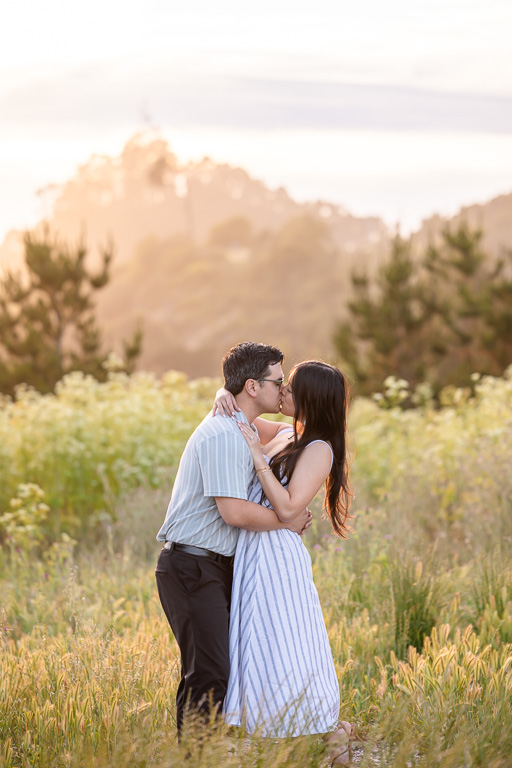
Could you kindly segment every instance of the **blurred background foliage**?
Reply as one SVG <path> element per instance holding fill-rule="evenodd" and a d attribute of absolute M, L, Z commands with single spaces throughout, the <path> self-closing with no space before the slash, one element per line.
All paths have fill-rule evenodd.
<path fill-rule="evenodd" d="M 418 255 L 411 239 L 394 238 L 388 256 L 376 270 L 352 269 L 349 291 L 346 285 L 347 272 L 326 222 L 308 215 L 288 222 L 278 232 L 255 232 L 247 218 L 236 217 L 212 228 L 208 243 L 199 246 L 183 236 L 158 247 L 148 242 L 134 264 L 118 276 L 110 299 L 132 310 L 135 302 L 149 311 L 122 343 L 122 356 L 108 352 L 97 316 L 95 295 L 109 283 L 113 246 L 102 252 L 100 269 L 94 273 L 86 263 L 87 250 L 83 244 L 73 248 L 46 233 L 26 233 L 24 261 L 18 274 L 7 272 L 0 279 L 0 391 L 12 395 L 18 384 L 30 385 L 42 392 L 52 391 L 58 379 L 75 369 L 105 381 L 109 370 L 133 371 L 143 351 L 143 342 L 163 332 L 173 349 L 172 327 L 159 316 L 158 327 L 152 324 L 150 306 L 170 305 L 182 324 L 197 328 L 198 355 L 202 356 L 203 342 L 215 334 L 215 344 L 208 343 L 208 358 L 218 371 L 225 350 L 242 338 L 269 339 L 285 351 L 287 364 L 308 354 L 337 362 L 351 377 L 355 394 L 369 395 L 380 390 L 389 374 L 408 383 L 412 397 L 402 404 L 409 406 L 426 396 L 439 400 L 441 390 L 447 386 L 470 387 L 472 373 L 500 376 L 512 359 L 512 251 L 504 251 L 498 260 L 482 248 L 482 233 L 461 224 L 455 231 L 444 230 L 440 245 L 431 245 Z M 137 284 L 137 298 L 127 296 L 127 286 Z M 161 276 L 170 268 L 172 288 Z M 216 320 L 207 323 L 205 312 Z"/>
<path fill-rule="evenodd" d="M 113 253 L 107 283 L 92 292 L 97 327 L 101 330 L 102 351 L 114 350 L 120 358 L 125 358 L 122 340 L 132 338 L 142 320 L 145 338 L 136 366 L 160 375 L 171 369 L 183 371 L 191 378 L 220 375 L 219 362 L 227 349 L 242 338 L 276 342 L 286 352 L 286 365 L 317 356 L 346 366 L 350 359 L 356 382 L 363 392 L 377 391 L 388 374 L 407 379 L 413 387 L 424 377 L 437 389 L 450 382 L 458 386 L 457 369 L 499 375 L 509 362 L 501 351 L 502 370 L 494 370 L 487 353 L 511 333 L 502 307 L 509 300 L 510 260 L 506 250 L 512 247 L 512 193 L 462 209 L 453 217 L 432 216 L 408 237 L 397 239 L 379 217 L 353 215 L 344 207 L 325 200 L 299 203 L 282 188 L 272 189 L 242 169 L 205 159 L 182 164 L 161 136 L 135 135 L 117 157 L 94 156 L 65 183 L 40 192 L 49 216 L 30 235 L 40 243 L 48 232 L 71 254 L 87 243 L 87 274 L 101 275 L 104 251 Z M 26 273 L 26 234 L 12 231 L 0 247 L 0 270 Z M 365 339 L 364 314 L 352 311 L 348 302 L 361 303 L 361 293 L 351 278 L 352 272 L 368 281 L 368 296 L 381 329 L 379 340 Z M 472 276 L 460 271 L 461 258 L 469 265 L 476 256 L 483 259 Z M 349 326 L 340 346 L 332 340 L 344 320 Z M 499 276 L 491 274 L 502 259 L 505 263 Z M 357 360 L 348 353 L 351 342 L 357 349 Z M 465 297 L 455 295 L 458 287 L 470 293 Z M 463 340 L 466 333 L 474 335 L 469 345 Z M 437 346 L 431 344 L 437 330 L 440 334 Z M 435 365 L 443 369 L 437 384 Z M 388 345 L 389 365 L 382 364 Z M 416 352 L 419 345 L 425 346 L 419 360 Z M 440 255 L 436 260 L 429 257 L 431 249 Z M 471 370 L 472 355 L 480 363 Z M 454 353 L 457 361 L 452 365 L 448 359 Z M 408 367 L 404 358 L 414 353 Z M 379 269 L 390 273 L 381 279 Z M 482 291 L 476 283 L 483 278 Z"/>

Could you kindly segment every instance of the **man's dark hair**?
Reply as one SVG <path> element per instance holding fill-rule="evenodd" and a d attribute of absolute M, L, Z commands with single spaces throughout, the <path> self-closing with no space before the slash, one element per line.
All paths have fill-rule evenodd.
<path fill-rule="evenodd" d="M 243 390 L 245 383 L 248 379 L 260 380 L 268 376 L 270 366 L 282 363 L 285 355 L 276 347 L 254 342 L 243 342 L 232 348 L 224 357 L 222 361 L 225 388 L 235 396 Z"/>

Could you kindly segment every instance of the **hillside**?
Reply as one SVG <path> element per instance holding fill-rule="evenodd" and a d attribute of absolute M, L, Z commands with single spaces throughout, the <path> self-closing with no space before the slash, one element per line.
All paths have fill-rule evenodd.
<path fill-rule="evenodd" d="M 479 229 L 484 233 L 482 244 L 484 249 L 498 258 L 505 248 L 512 249 L 512 193 L 498 196 L 486 203 L 462 207 L 457 215 L 451 218 L 442 217 L 437 215 L 423 221 L 422 225 L 413 238 L 416 247 L 419 252 L 430 244 L 439 241 L 444 227 L 454 228 L 463 223 L 467 224 L 473 229 Z"/>
<path fill-rule="evenodd" d="M 56 192 L 52 186 L 47 193 L 54 198 L 50 229 L 73 243 L 83 236 L 93 251 L 111 237 L 116 249 L 112 280 L 99 297 L 99 312 L 108 346 L 115 345 L 140 318 L 145 328 L 145 347 L 140 366 L 159 372 L 172 368 L 182 369 L 193 376 L 219 373 L 218 363 L 227 347 L 241 338 L 269 339 L 284 346 L 289 359 L 332 355 L 331 338 L 334 319 L 342 314 L 350 268 L 355 261 L 371 265 L 380 259 L 389 234 L 379 218 L 359 218 L 325 201 L 297 204 L 283 189 L 272 190 L 243 170 L 207 159 L 181 166 L 163 139 L 136 136 L 127 144 L 119 158 L 94 157 L 77 171 L 77 175 Z M 11 232 L 0 249 L 0 266 L 16 266 L 22 257 L 21 233 Z"/>
<path fill-rule="evenodd" d="M 110 238 L 116 246 L 112 280 L 99 296 L 98 309 L 108 347 L 114 347 L 141 320 L 146 336 L 140 366 L 160 373 L 173 367 L 194 376 L 218 374 L 220 358 L 230 345 L 244 338 L 270 341 L 283 347 L 288 363 L 309 357 L 333 357 L 331 340 L 336 320 L 343 316 L 350 288 L 350 271 L 356 266 L 373 268 L 387 255 L 391 236 L 382 219 L 354 217 L 343 208 L 325 201 L 299 204 L 282 188 L 272 190 L 243 170 L 207 159 L 182 165 L 162 138 L 139 135 L 130 140 L 119 157 L 94 156 L 61 188 L 48 187 L 47 195 L 53 202 L 49 228 L 72 243 L 84 236 L 94 260 L 95 250 Z M 464 219 L 486 231 L 486 246 L 496 254 L 503 245 L 512 246 L 512 194 L 483 205 L 463 209 L 453 221 Z M 22 256 L 21 233 L 11 232 L 0 248 L 0 268 L 18 265 Z M 437 237 L 448 221 L 435 216 L 425 222 L 414 238 L 418 249 Z"/>
<path fill-rule="evenodd" d="M 68 238 L 75 239 L 83 235 L 94 246 L 111 236 L 116 245 L 118 264 L 129 260 L 139 243 L 149 237 L 163 239 L 177 235 L 185 235 L 196 244 L 207 240 L 212 227 L 225 220 L 239 216 L 247 218 L 255 230 L 276 231 L 292 218 L 306 214 L 318 217 L 328 222 L 336 244 L 350 253 L 362 248 L 372 252 L 387 234 L 385 224 L 377 217 L 359 218 L 351 215 L 343 208 L 323 201 L 301 204 L 294 201 L 283 188 L 270 189 L 262 182 L 252 178 L 244 169 L 216 163 L 206 157 L 199 162 L 180 164 L 163 139 L 144 135 L 138 135 L 129 141 L 119 157 L 94 156 L 84 165 L 78 168 L 76 175 L 61 187 L 48 186 L 46 193 L 52 209 L 50 228 Z M 5 260 L 0 250 L 0 264 Z"/>
<path fill-rule="evenodd" d="M 159 372 L 174 367 L 196 376 L 219 371 L 218 364 L 224 351 L 240 339 L 272 340 L 286 351 L 288 361 L 313 356 L 329 356 L 334 318 L 341 315 L 347 294 L 346 278 L 348 266 L 324 223 L 310 216 L 292 220 L 277 233 L 253 233 L 243 245 L 225 243 L 196 246 L 183 236 L 161 241 L 149 240 L 139 246 L 131 261 L 119 270 L 111 286 L 101 297 L 100 309 L 107 328 L 117 337 L 121 336 L 136 314 L 143 318 L 146 337 L 146 347 L 143 365 Z"/>

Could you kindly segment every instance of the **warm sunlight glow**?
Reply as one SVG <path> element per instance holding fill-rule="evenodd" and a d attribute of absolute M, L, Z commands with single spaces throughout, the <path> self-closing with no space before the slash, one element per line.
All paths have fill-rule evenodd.
<path fill-rule="evenodd" d="M 509 33 L 512 23 L 512 6 L 504 0 L 435 0 L 423 6 L 395 0 L 387 4 L 366 0 L 349 7 L 334 0 L 300 4 L 265 0 L 241 14 L 239 2 L 224 0 L 213 5 L 203 0 L 192 0 L 185 6 L 162 2 L 104 3 L 94 0 L 79 9 L 60 0 L 45 3 L 11 4 L 3 11 L 0 53 L 0 158 L 2 165 L 0 192 L 0 239 L 10 228 L 32 225 L 42 213 L 35 190 L 52 182 L 63 182 L 94 152 L 116 154 L 134 132 L 150 125 L 160 126 L 176 153 L 196 159 L 204 155 L 248 168 L 251 174 L 304 199 L 329 198 L 355 212 L 380 214 L 388 223 L 399 218 L 406 230 L 434 211 L 452 212 L 463 204 L 509 191 L 512 186 L 512 60 Z"/>

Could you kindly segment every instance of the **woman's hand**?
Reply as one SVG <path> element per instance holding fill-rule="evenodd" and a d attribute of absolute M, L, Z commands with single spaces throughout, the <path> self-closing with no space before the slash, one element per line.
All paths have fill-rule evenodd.
<path fill-rule="evenodd" d="M 268 465 L 264 457 L 260 441 L 258 436 L 250 426 L 244 422 L 236 422 L 249 447 L 251 452 L 256 470 L 261 469 L 266 469 Z"/>
<path fill-rule="evenodd" d="M 268 497 L 268 482 L 275 486 L 288 498 L 289 496 L 288 492 L 281 484 L 273 474 L 264 456 L 258 435 L 254 431 L 249 425 L 244 422 L 236 422 L 248 445 L 252 455 L 255 467 L 261 483 Z M 281 521 L 286 523 L 286 527 L 290 530 L 299 534 L 303 535 L 311 525 L 312 519 L 312 514 L 307 506 L 300 511 L 295 512 L 291 515 L 281 515 L 274 505 L 274 510 Z"/>
<path fill-rule="evenodd" d="M 233 416 L 235 412 L 241 410 L 237 404 L 233 394 L 223 387 L 217 391 L 212 411 L 212 417 L 219 413 L 224 417 L 229 417 Z"/>

